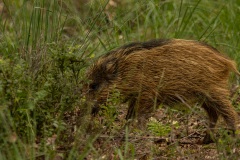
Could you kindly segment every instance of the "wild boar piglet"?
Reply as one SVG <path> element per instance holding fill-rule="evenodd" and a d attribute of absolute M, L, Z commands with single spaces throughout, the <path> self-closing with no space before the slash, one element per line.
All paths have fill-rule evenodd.
<path fill-rule="evenodd" d="M 94 103 L 93 107 L 93 111 L 98 110 L 100 104 L 104 104 L 112 91 L 118 90 L 124 102 L 128 102 L 128 108 L 127 119 L 135 117 L 139 119 L 144 118 L 148 118 L 154 110 L 156 106 L 162 104 L 170 107 L 179 103 L 184 103 L 194 107 L 197 102 L 203 107 L 207 113 L 209 118 L 209 130 L 203 140 L 203 143 L 211 143 L 210 133 L 214 128 L 220 114 L 223 117 L 228 126 L 232 131 L 236 131 L 237 114 L 229 99 L 230 91 L 228 87 L 228 82 L 230 71 L 234 72 L 239 75 L 235 62 L 231 60 L 216 49 L 204 43 L 192 40 L 174 39 L 170 40 L 153 40 L 146 42 L 137 42 L 126 45 L 111 51 L 97 59 L 89 69 L 87 75 L 89 82 L 87 89 L 86 100 Z"/>

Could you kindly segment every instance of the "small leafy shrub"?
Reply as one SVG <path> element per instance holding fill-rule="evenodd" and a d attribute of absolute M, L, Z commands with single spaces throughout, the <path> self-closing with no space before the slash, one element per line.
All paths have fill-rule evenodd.
<path fill-rule="evenodd" d="M 82 106 L 81 82 L 84 81 L 83 75 L 86 64 L 83 58 L 76 56 L 73 51 L 77 46 L 72 48 L 70 47 L 63 51 L 58 50 L 60 47 L 56 45 L 49 46 L 48 62 L 36 69 L 33 72 L 26 61 L 18 57 L 13 60 L 6 58 L 0 58 L 0 100 L 1 104 L 0 115 L 0 129 L 1 133 L 0 140 L 1 144 L 7 143 L 8 139 L 13 133 L 16 134 L 17 140 L 21 140 L 25 143 L 35 143 L 36 139 L 47 139 L 64 131 L 71 131 L 74 126 L 82 124 L 79 121 L 83 119 L 75 117 L 85 117 L 80 114 L 86 114 L 88 109 Z M 4 150 L 6 147 L 0 145 L 0 148 Z M 68 118 L 72 116 L 76 118 L 74 119 Z M 83 124 L 86 121 L 82 121 Z"/>
<path fill-rule="evenodd" d="M 149 120 L 149 123 L 148 121 L 147 126 L 148 130 L 156 136 L 164 136 L 168 135 L 171 131 L 171 127 L 170 124 L 164 124 L 159 121 L 158 122 L 155 118 L 151 117 Z M 178 125 L 177 121 L 174 125 Z"/>
<path fill-rule="evenodd" d="M 117 91 L 113 91 L 113 94 L 112 92 L 107 100 L 107 101 L 106 105 L 102 105 L 101 107 L 101 111 L 100 111 L 99 115 L 104 117 L 103 124 L 104 125 L 108 127 L 110 127 L 114 126 L 114 123 L 118 117 L 119 113 L 119 107 L 121 99 L 120 97 L 120 93 Z"/>

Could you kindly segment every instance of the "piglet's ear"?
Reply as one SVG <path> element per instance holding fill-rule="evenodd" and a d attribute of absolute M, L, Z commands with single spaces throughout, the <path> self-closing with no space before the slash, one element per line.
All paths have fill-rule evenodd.
<path fill-rule="evenodd" d="M 108 60 L 105 64 L 105 71 L 107 80 L 111 80 L 115 78 L 117 74 L 118 70 L 118 60 L 115 58 Z"/>

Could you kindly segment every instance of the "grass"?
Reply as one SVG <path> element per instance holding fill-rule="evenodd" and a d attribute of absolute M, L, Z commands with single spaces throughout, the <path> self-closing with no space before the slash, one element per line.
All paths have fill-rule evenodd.
<path fill-rule="evenodd" d="M 239 0 L 230 0 L 226 4 L 225 0 L 211 1 L 205 0 L 181 1 L 168 0 L 164 1 L 154 0 L 147 1 L 125 0 L 113 4 L 113 0 L 108 1 L 74 0 L 69 1 L 59 0 L 41 0 L 37 1 L 31 0 L 4 0 L 0 5 L 0 136 L 0 159 L 85 159 L 133 159 L 138 158 L 153 159 L 157 157 L 168 159 L 180 157 L 199 158 L 214 157 L 222 159 L 238 159 L 239 140 L 231 137 L 220 139 L 216 145 L 202 146 L 193 145 L 192 149 L 180 146 L 178 142 L 168 142 L 164 145 L 152 143 L 156 139 L 155 135 L 169 135 L 174 141 L 178 136 L 182 137 L 189 135 L 191 131 L 196 130 L 201 134 L 204 130 L 196 122 L 202 124 L 201 110 L 191 111 L 187 114 L 178 111 L 161 108 L 159 112 L 161 123 L 152 121 L 148 131 L 131 128 L 124 128 L 124 115 L 127 109 L 121 106 L 116 108 L 111 106 L 119 106 L 117 97 L 112 98 L 108 107 L 101 114 L 94 118 L 90 116 L 90 109 L 84 105 L 84 97 L 81 92 L 82 85 L 85 80 L 85 71 L 87 67 L 94 59 L 112 49 L 132 41 L 143 41 L 156 38 L 177 38 L 201 40 L 217 48 L 240 64 L 240 53 L 239 41 L 240 19 Z"/>

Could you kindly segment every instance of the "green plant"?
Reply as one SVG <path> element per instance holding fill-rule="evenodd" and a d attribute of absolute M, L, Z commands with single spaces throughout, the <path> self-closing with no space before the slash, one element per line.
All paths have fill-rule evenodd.
<path fill-rule="evenodd" d="M 154 118 L 152 118 L 154 117 L 150 118 L 150 120 L 147 125 L 149 131 L 153 133 L 155 136 L 159 136 L 159 137 L 168 135 L 171 131 L 172 125 L 175 127 L 179 126 L 178 125 L 178 122 L 176 121 L 173 122 L 173 124 L 164 124 L 158 121 Z"/>

